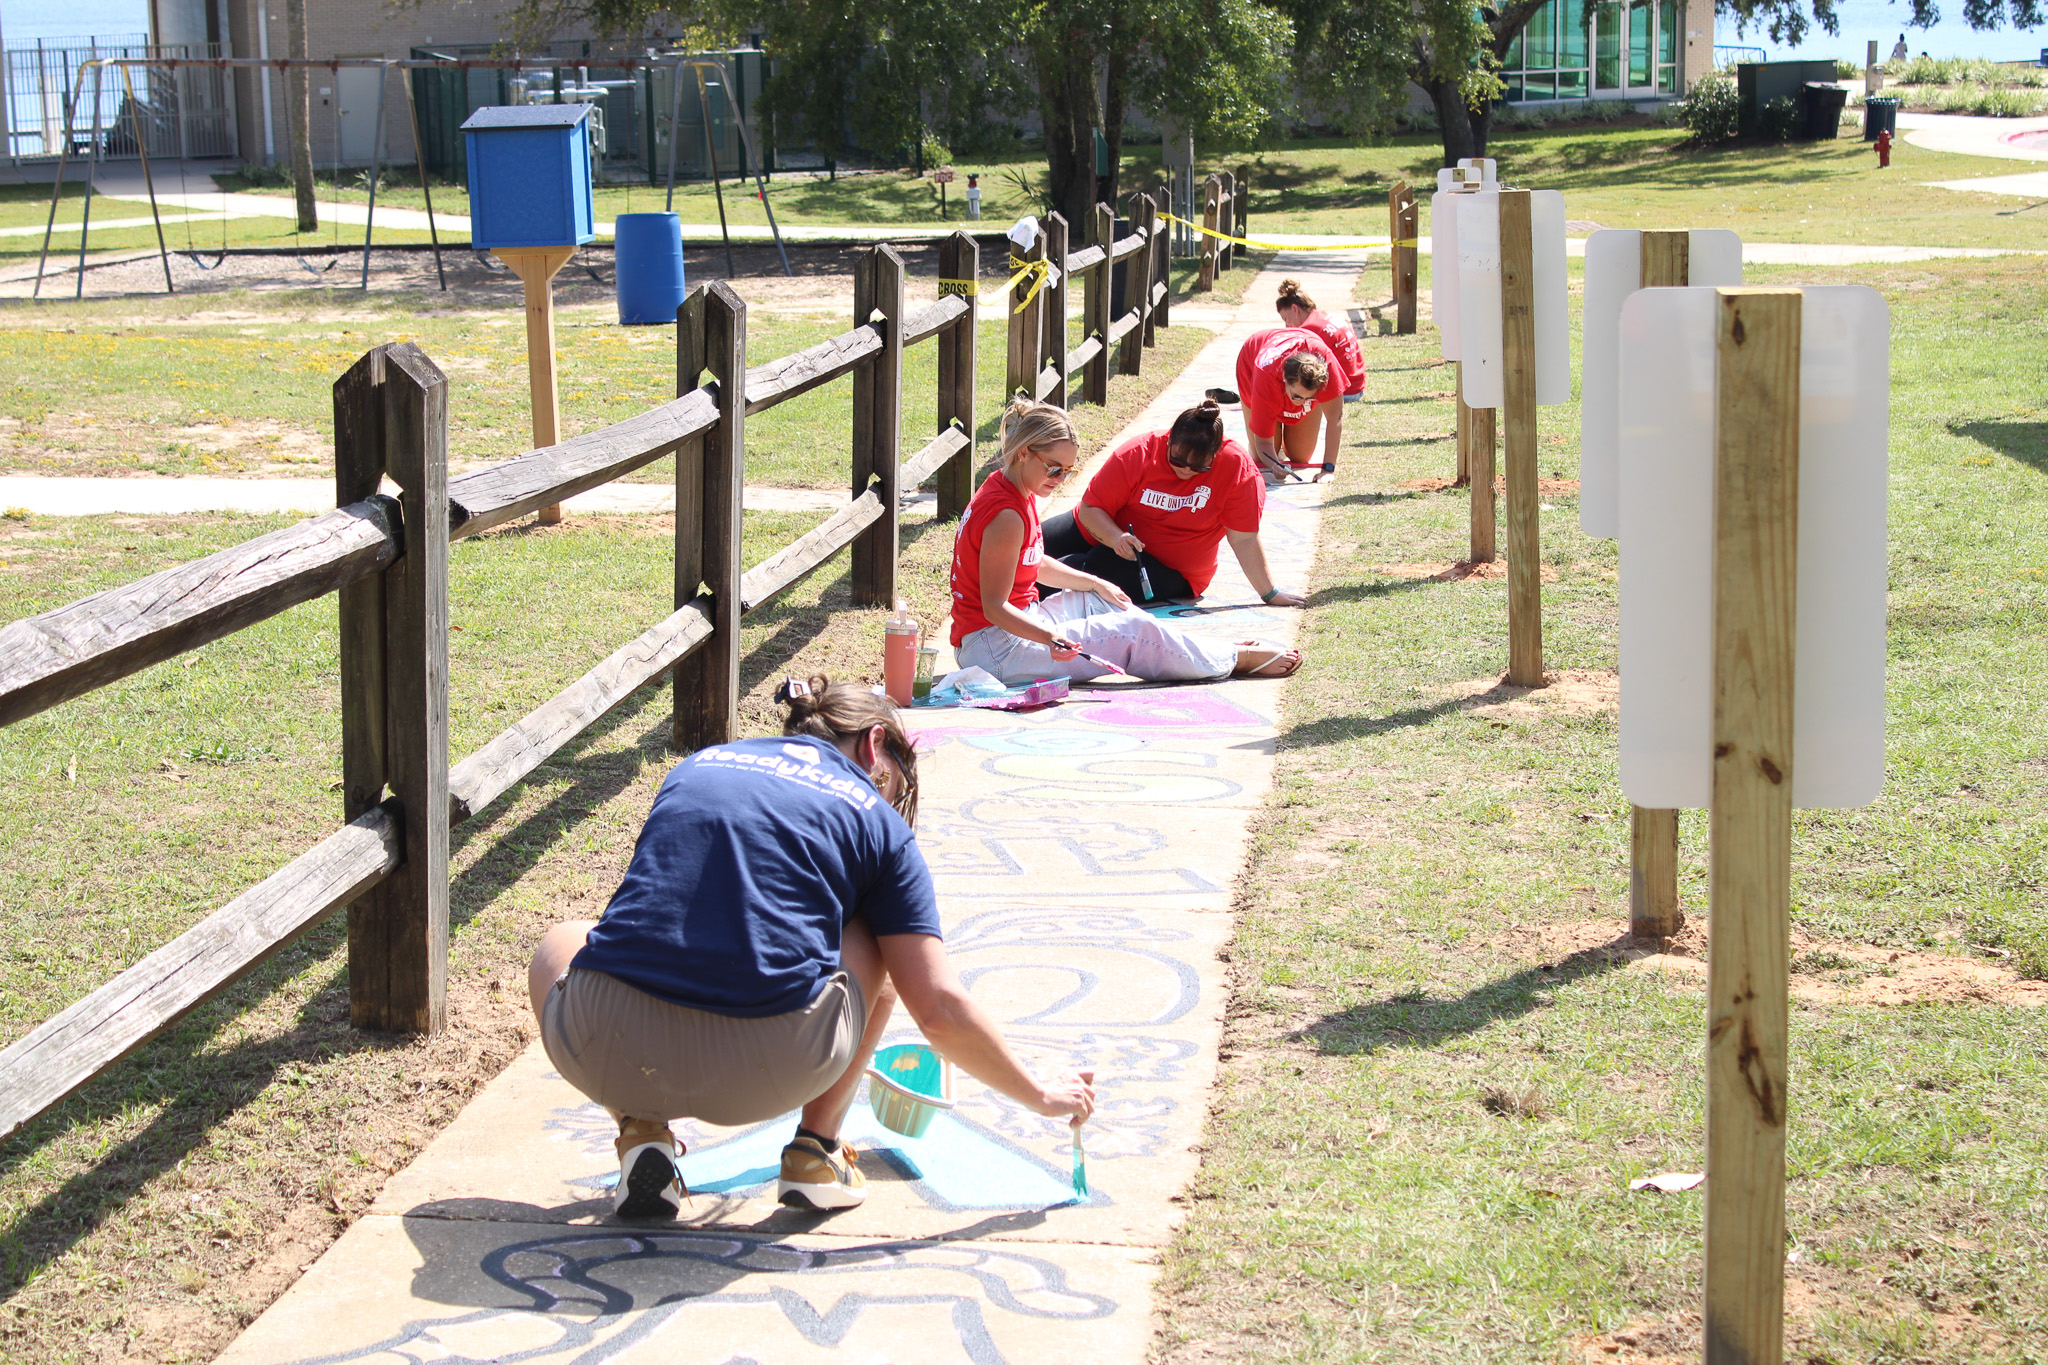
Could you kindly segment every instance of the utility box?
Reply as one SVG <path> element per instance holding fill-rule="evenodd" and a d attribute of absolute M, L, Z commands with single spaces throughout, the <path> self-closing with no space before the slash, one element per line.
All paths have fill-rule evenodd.
<path fill-rule="evenodd" d="M 1739 64 L 1737 71 L 1739 131 L 1745 138 L 1759 135 L 1759 120 L 1762 109 L 1774 99 L 1787 98 L 1802 104 L 1805 86 L 1808 82 L 1833 83 L 1837 78 L 1833 59 Z"/>
<path fill-rule="evenodd" d="M 589 104 L 483 107 L 463 123 L 473 245 L 475 249 L 574 247 L 591 241 L 595 237 Z"/>

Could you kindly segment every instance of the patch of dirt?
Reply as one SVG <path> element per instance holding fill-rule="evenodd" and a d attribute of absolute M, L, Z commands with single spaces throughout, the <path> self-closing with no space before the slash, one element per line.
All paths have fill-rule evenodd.
<path fill-rule="evenodd" d="M 1467 709 L 1478 714 L 1534 720 L 1548 714 L 1582 716 L 1618 712 L 1618 669 L 1564 670 L 1544 674 L 1547 684 L 1540 688 L 1516 687 L 1505 682 L 1505 675 L 1471 680 L 1453 685 L 1445 695 L 1469 702 Z"/>
<path fill-rule="evenodd" d="M 1509 572 L 1507 560 L 1503 557 L 1490 562 L 1455 561 L 1449 562 L 1406 562 L 1372 566 L 1372 571 L 1403 579 L 1451 582 L 1468 579 L 1495 580 L 1505 579 Z M 1556 570 L 1547 564 L 1541 568 L 1539 576 L 1543 582 L 1557 582 Z"/>
<path fill-rule="evenodd" d="M 1947 954 L 1888 949 L 1857 943 L 1823 940 L 1796 929 L 1791 933 L 1791 997 L 1808 1004 L 1897 1006 L 1934 1003 L 2048 1007 L 2048 982 L 2030 980 L 2001 965 Z M 1676 937 L 1666 940 L 1632 938 L 1613 918 L 1513 926 L 1491 943 L 1519 959 L 1547 967 L 1574 961 L 1626 964 L 1627 969 L 1706 979 L 1708 951 L 1706 917 L 1694 912 Z"/>

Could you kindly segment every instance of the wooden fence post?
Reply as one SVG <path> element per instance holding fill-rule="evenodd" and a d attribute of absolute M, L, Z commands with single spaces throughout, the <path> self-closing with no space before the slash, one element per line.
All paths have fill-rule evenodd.
<path fill-rule="evenodd" d="M 1157 346 L 1157 331 L 1159 324 L 1153 305 L 1153 280 L 1166 277 L 1155 273 L 1159 259 L 1159 207 L 1150 194 L 1133 194 L 1130 198 L 1130 223 L 1145 230 L 1145 250 L 1138 255 L 1144 263 L 1133 271 L 1143 286 L 1144 297 L 1139 302 L 1139 346 Z"/>
<path fill-rule="evenodd" d="M 1461 363 L 1459 362 L 1460 408 L 1467 421 L 1467 436 L 1464 446 L 1464 466 L 1469 482 L 1470 503 L 1469 560 L 1473 563 L 1490 563 L 1497 558 L 1497 511 L 1495 487 L 1496 451 L 1496 409 L 1467 408 L 1462 400 Z"/>
<path fill-rule="evenodd" d="M 937 476 L 937 516 L 943 521 L 961 516 L 972 499 L 976 427 L 975 392 L 978 297 L 973 291 L 962 294 L 968 312 L 938 339 L 938 429 L 943 432 L 956 422 L 968 437 L 969 447 L 942 465 Z M 958 281 L 977 282 L 979 250 L 973 238 L 961 230 L 945 240 L 940 249 L 941 277 Z"/>
<path fill-rule="evenodd" d="M 1058 377 L 1043 400 L 1063 409 L 1069 407 L 1067 364 L 1069 325 L 1067 316 L 1069 240 L 1069 226 L 1061 214 L 1054 212 L 1044 219 L 1046 256 L 1053 268 L 1048 277 L 1049 281 L 1043 293 L 1044 348 L 1040 368 L 1049 364 Z"/>
<path fill-rule="evenodd" d="M 1088 237 L 1090 245 L 1100 247 L 1103 253 L 1102 262 L 1090 269 L 1084 282 L 1084 335 L 1098 338 L 1101 344 L 1083 370 L 1083 400 L 1100 405 L 1107 404 L 1110 362 L 1108 332 L 1112 318 L 1113 270 L 1110 254 L 1114 241 L 1115 213 L 1108 204 L 1097 203 L 1091 213 Z"/>
<path fill-rule="evenodd" d="M 383 801 L 387 778 L 385 702 L 386 680 L 384 627 L 386 596 L 385 574 L 375 574 L 339 588 L 338 597 L 344 822 L 352 821 Z M 387 346 L 380 345 L 365 354 L 336 381 L 333 390 L 337 507 L 376 495 L 386 466 L 383 390 Z"/>
<path fill-rule="evenodd" d="M 1019 311 L 1014 289 L 1006 299 L 1005 307 L 1008 318 L 1006 354 L 1006 393 L 1012 396 L 1021 393 L 1028 397 L 1036 397 L 1036 378 L 1042 366 L 1040 346 L 1042 338 L 1041 311 L 1044 305 L 1043 290 Z M 1041 229 L 1031 249 L 1017 259 L 1028 260 L 1045 260 L 1046 235 L 1041 221 Z M 1033 280 L 1028 276 L 1018 281 L 1016 289 L 1030 293 Z"/>
<path fill-rule="evenodd" d="M 1215 237 L 1204 233 L 1201 238 L 1199 273 L 1195 292 L 1207 292 L 1213 289 L 1218 268 L 1218 243 Z M 1212 231 L 1218 227 L 1221 199 L 1221 183 L 1218 176 L 1212 174 L 1204 180 L 1204 203 L 1201 226 Z"/>
<path fill-rule="evenodd" d="M 855 277 L 855 326 L 873 321 L 883 332 L 883 350 L 854 373 L 851 494 L 857 499 L 873 485 L 883 505 L 883 515 L 865 529 L 851 546 L 851 591 L 855 606 L 892 606 L 896 596 L 899 525 L 902 389 L 902 324 L 905 312 L 905 268 L 901 257 L 887 245 L 874 247 L 859 259 Z"/>
<path fill-rule="evenodd" d="M 1158 214 L 1172 212 L 1171 187 L 1163 184 L 1153 191 L 1154 208 L 1147 216 L 1154 230 L 1153 246 L 1157 253 L 1153 258 L 1150 274 L 1152 279 L 1166 285 L 1165 291 L 1153 306 L 1151 318 L 1147 324 L 1145 345 L 1155 345 L 1154 328 L 1170 327 L 1172 242 L 1172 232 L 1160 230 L 1164 221 Z"/>
<path fill-rule="evenodd" d="M 1631 806 L 1630 935 L 1641 938 L 1677 936 L 1686 919 L 1678 899 L 1678 812 L 1673 809 L 1649 809 Z M 1642 288 L 1684 286 L 1689 282 L 1689 234 L 1683 230 L 1646 230 L 1641 233 L 1639 250 L 1640 282 Z"/>
<path fill-rule="evenodd" d="M 404 551 L 382 576 L 381 591 L 347 598 L 341 628 L 344 726 L 344 782 L 345 806 L 373 807 L 388 783 L 405 839 L 402 865 L 349 908 L 350 1016 L 356 1028 L 435 1034 L 445 1028 L 448 912 L 448 600 L 447 381 L 416 345 L 378 347 L 337 384 L 338 485 L 375 485 L 368 461 L 381 451 L 383 470 L 400 486 Z M 382 752 L 366 729 L 382 711 Z M 367 611 L 381 598 L 381 641 Z M 381 701 L 366 694 L 381 681 Z"/>
<path fill-rule="evenodd" d="M 1412 188 L 1402 181 L 1400 206 L 1395 216 L 1393 253 L 1396 284 L 1397 334 L 1414 334 L 1417 330 L 1419 283 L 1419 204 Z"/>
<path fill-rule="evenodd" d="M 1503 434 L 1508 532 L 1509 661 L 1506 681 L 1513 686 L 1542 686 L 1541 565 L 1538 508 L 1536 370 L 1531 212 L 1528 190 L 1499 191 L 1503 348 Z"/>
<path fill-rule="evenodd" d="M 746 307 L 727 282 L 715 281 L 694 290 L 678 313 L 678 391 L 683 394 L 700 386 L 705 372 L 718 384 L 719 425 L 677 450 L 677 607 L 704 591 L 712 596 L 713 636 L 674 668 L 675 704 L 670 745 L 680 753 L 731 740 L 737 729 L 740 592 L 741 501 L 744 470 Z"/>
<path fill-rule="evenodd" d="M 1250 229 L 1249 217 L 1250 165 L 1239 166 L 1235 174 L 1233 184 L 1234 209 L 1232 233 L 1239 238 L 1248 238 Z"/>
<path fill-rule="evenodd" d="M 1118 267 L 1122 272 L 1127 310 L 1138 310 L 1139 322 L 1119 343 L 1117 354 L 1117 372 L 1122 375 L 1141 375 L 1145 332 L 1148 326 L 1146 305 L 1151 293 L 1150 263 L 1152 258 L 1149 237 L 1147 245 L 1131 253 Z M 1134 232 L 1145 220 L 1144 211 L 1150 209 L 1149 200 L 1134 196 L 1131 225 Z"/>
<path fill-rule="evenodd" d="M 1234 175 L 1228 171 L 1219 172 L 1220 193 L 1218 220 L 1216 226 L 1219 232 L 1231 235 L 1235 216 L 1236 187 Z M 1234 267 L 1236 257 L 1234 244 L 1225 239 L 1218 243 L 1218 270 L 1226 273 Z"/>
<path fill-rule="evenodd" d="M 1712 752 L 1705 1244 L 1705 1358 L 1709 1365 L 1779 1365 L 1783 1351 L 1784 1195 L 1796 582 L 1802 298 L 1798 290 L 1723 289 L 1717 300 Z"/>

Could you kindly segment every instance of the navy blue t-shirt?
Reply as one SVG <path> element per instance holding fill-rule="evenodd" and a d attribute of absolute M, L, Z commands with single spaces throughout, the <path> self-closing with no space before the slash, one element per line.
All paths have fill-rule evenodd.
<path fill-rule="evenodd" d="M 911 830 L 860 769 L 834 746 L 807 738 L 741 740 L 700 750 L 679 764 L 663 781 L 622 883 L 572 966 L 604 972 L 660 999 L 730 1017 L 766 1017 L 804 1008 L 840 966 L 842 926 L 860 915 L 874 934 L 941 933 L 931 878 Z"/>

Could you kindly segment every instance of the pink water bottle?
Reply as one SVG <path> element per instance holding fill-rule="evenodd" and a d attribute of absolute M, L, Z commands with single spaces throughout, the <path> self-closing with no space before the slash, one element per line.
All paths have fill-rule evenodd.
<path fill-rule="evenodd" d="M 896 615 L 885 623 L 884 690 L 897 705 L 907 707 L 912 701 L 920 633 L 918 622 L 908 616 L 905 601 L 899 598 L 896 603 Z"/>

